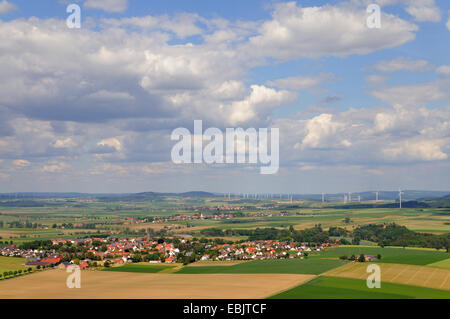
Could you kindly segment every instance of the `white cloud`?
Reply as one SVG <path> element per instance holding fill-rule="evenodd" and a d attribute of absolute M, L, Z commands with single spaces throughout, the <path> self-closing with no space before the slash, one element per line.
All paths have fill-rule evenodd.
<path fill-rule="evenodd" d="M 85 8 L 90 8 L 103 10 L 107 12 L 124 12 L 127 8 L 128 4 L 128 0 L 87 0 L 84 4 Z"/>
<path fill-rule="evenodd" d="M 104 139 L 102 140 L 97 143 L 98 146 L 104 146 L 111 147 L 117 150 L 117 151 L 121 151 L 122 149 L 122 144 L 119 139 L 120 138 L 112 137 L 114 138 L 110 138 Z"/>
<path fill-rule="evenodd" d="M 397 104 L 407 106 L 422 106 L 429 102 L 442 100 L 450 97 L 450 89 L 448 81 L 444 79 L 433 82 L 409 85 L 400 85 L 396 86 L 379 88 L 371 92 L 370 94 L 379 99 L 392 105 L 396 105 Z"/>
<path fill-rule="evenodd" d="M 446 24 L 447 29 L 450 31 L 450 10 L 448 14 L 449 14 L 449 17 Z"/>
<path fill-rule="evenodd" d="M 222 112 L 228 116 L 228 122 L 232 125 L 239 125 L 241 124 L 259 117 L 267 116 L 272 110 L 285 104 L 291 102 L 295 99 L 296 95 L 287 91 L 277 91 L 271 88 L 268 88 L 264 86 L 252 85 L 250 95 L 244 100 L 232 102 L 230 106 L 221 105 Z"/>
<path fill-rule="evenodd" d="M 322 114 L 307 121 L 305 126 L 306 134 L 301 143 L 301 145 L 296 145 L 297 149 L 299 147 L 303 149 L 308 148 L 315 148 L 338 147 L 342 146 L 347 147 L 351 146 L 351 141 L 350 143 L 347 139 L 343 139 L 338 142 L 335 138 L 337 133 L 341 130 L 345 128 L 345 124 L 334 121 L 332 114 Z"/>
<path fill-rule="evenodd" d="M 317 90 L 318 86 L 320 86 L 323 82 L 335 79 L 334 75 L 330 73 L 322 73 L 315 76 L 298 76 L 279 79 L 267 82 L 269 85 L 278 87 L 283 89 L 296 90 L 310 90 L 312 89 Z"/>
<path fill-rule="evenodd" d="M 423 22 L 427 21 L 432 22 L 439 22 L 441 19 L 441 10 L 435 4 L 434 0 L 409 0 L 408 2 L 409 4 L 406 9 L 407 12 L 414 17 L 416 21 Z"/>
<path fill-rule="evenodd" d="M 64 139 L 59 139 L 55 141 L 52 145 L 56 148 L 67 148 L 75 146 L 76 144 L 71 137 L 68 137 Z"/>
<path fill-rule="evenodd" d="M 441 20 L 441 11 L 437 5 L 435 4 L 435 0 L 360 0 L 360 2 L 366 6 L 371 3 L 376 3 L 382 6 L 386 6 L 400 4 L 404 5 L 406 12 L 413 16 L 416 21 L 421 22 L 427 22 L 425 21 L 433 22 L 437 22 Z M 353 2 L 357 2 L 359 0 L 353 0 Z"/>
<path fill-rule="evenodd" d="M 51 173 L 55 173 L 60 172 L 70 167 L 70 165 L 64 162 L 56 162 L 46 165 L 44 165 L 42 169 L 42 172 Z"/>
<path fill-rule="evenodd" d="M 382 13 L 383 28 L 377 29 L 367 29 L 365 18 L 367 14 L 364 10 L 333 6 L 311 7 L 301 8 L 294 2 L 275 4 L 275 10 L 270 21 L 264 22 L 260 30 L 261 34 L 250 38 L 250 48 L 254 55 L 269 56 L 284 60 L 294 59 L 300 57 L 310 57 L 317 58 L 321 56 L 337 56 L 342 57 L 354 54 L 366 54 L 377 50 L 399 46 L 416 38 L 414 32 L 418 30 L 417 26 L 392 15 Z"/>
<path fill-rule="evenodd" d="M 445 65 L 438 67 L 436 70 L 437 73 L 442 76 L 450 76 L 450 65 Z"/>
<path fill-rule="evenodd" d="M 401 57 L 392 60 L 386 61 L 382 61 L 373 66 L 376 70 L 384 72 L 410 71 L 411 72 L 423 72 L 430 71 L 433 67 L 425 60 L 414 60 L 407 58 Z"/>
<path fill-rule="evenodd" d="M 203 19 L 196 14 L 182 13 L 184 14 L 178 14 L 172 17 L 166 15 L 158 16 L 152 16 L 136 17 L 116 19 L 101 19 L 102 23 L 106 26 L 121 27 L 138 27 L 145 31 L 154 30 L 164 30 L 173 32 L 180 38 L 201 34 L 204 32 L 200 27 L 195 24 L 198 22 L 207 22 L 207 20 Z"/>
<path fill-rule="evenodd" d="M 414 140 L 410 141 L 404 141 L 400 143 L 393 143 L 394 145 L 386 147 L 382 151 L 386 156 L 394 159 L 407 161 L 416 160 L 430 161 L 443 160 L 447 159 L 448 155 L 441 150 L 441 146 L 443 145 L 443 141 L 435 140 Z"/>
<path fill-rule="evenodd" d="M 13 165 L 18 168 L 21 168 L 29 166 L 32 164 L 27 160 L 22 159 L 18 159 L 13 161 Z"/>
<path fill-rule="evenodd" d="M 0 3 L 0 14 L 5 14 L 18 9 L 17 8 L 14 4 L 13 4 L 9 2 L 6 0 L 2 0 Z"/>

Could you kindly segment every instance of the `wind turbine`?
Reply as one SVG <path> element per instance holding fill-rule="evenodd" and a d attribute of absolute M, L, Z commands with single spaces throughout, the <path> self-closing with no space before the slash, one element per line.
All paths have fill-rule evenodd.
<path fill-rule="evenodd" d="M 399 207 L 401 210 L 402 206 L 402 194 L 404 194 L 401 190 L 400 188 L 399 190 Z"/>
<path fill-rule="evenodd" d="M 378 200 L 379 196 L 379 192 L 377 191 L 375 192 L 376 196 L 376 202 L 378 202 L 379 198 Z"/>

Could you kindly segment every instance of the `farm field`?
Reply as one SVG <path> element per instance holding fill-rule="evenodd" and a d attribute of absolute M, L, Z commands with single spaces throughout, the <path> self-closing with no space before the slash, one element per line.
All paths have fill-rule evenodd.
<path fill-rule="evenodd" d="M 450 258 L 445 260 L 444 260 L 434 263 L 427 265 L 429 266 L 443 268 L 450 269 Z"/>
<path fill-rule="evenodd" d="M 361 254 L 377 256 L 378 253 L 382 256 L 381 260 L 377 260 L 377 263 L 391 263 L 402 264 L 421 265 L 425 265 L 441 261 L 449 258 L 450 254 L 442 251 L 438 251 L 431 249 L 402 248 L 400 247 L 384 247 L 386 248 L 376 247 L 358 246 L 346 247 L 342 247 L 332 248 L 322 251 L 320 255 L 326 257 L 339 257 L 345 255 L 349 257 L 352 255 Z"/>
<path fill-rule="evenodd" d="M 177 268 L 177 266 L 175 265 L 164 265 L 158 264 L 154 265 L 150 264 L 146 263 L 148 264 L 129 264 L 121 266 L 115 267 L 106 268 L 101 271 L 125 272 L 146 273 L 156 273 L 167 270 L 172 270 Z"/>
<path fill-rule="evenodd" d="M 0 256 L 0 273 L 2 273 L 5 271 L 12 271 L 21 269 L 23 270 L 29 268 L 24 265 L 26 261 L 26 258 L 8 257 Z"/>
<path fill-rule="evenodd" d="M 227 267 L 219 266 L 187 267 L 182 268 L 175 274 L 216 274 L 223 273 L 246 274 L 260 274 L 269 273 L 274 274 L 278 273 L 289 274 L 319 274 L 331 269 L 341 266 L 348 262 L 335 259 L 324 259 L 312 257 L 303 260 L 298 258 L 292 259 L 270 260 L 265 260 L 251 261 Z"/>
<path fill-rule="evenodd" d="M 274 274 L 269 276 L 256 274 L 239 275 L 235 274 L 200 274 L 195 276 L 187 275 L 132 273 L 93 271 L 81 271 L 81 289 L 70 289 L 66 287 L 67 272 L 60 270 L 50 270 L 28 276 L 24 276 L 0 282 L 0 299 L 18 298 L 31 299 L 102 299 L 109 298 L 118 299 L 208 299 L 220 298 L 231 299 L 254 299 L 266 298 L 277 293 L 294 287 L 315 277 L 310 275 L 288 274 Z"/>
<path fill-rule="evenodd" d="M 399 299 L 422 298 L 445 299 L 450 297 L 450 292 L 442 290 L 383 282 L 380 289 L 369 289 L 366 284 L 366 280 L 321 276 L 296 287 L 273 296 L 269 299 L 310 299 L 314 298 L 321 299 Z"/>
<path fill-rule="evenodd" d="M 381 280 L 382 284 L 389 282 L 408 285 L 445 290 L 449 290 L 448 295 L 450 299 L 450 270 L 442 268 L 434 267 L 411 265 L 383 263 L 379 263 L 381 270 Z M 360 263 L 354 262 L 329 271 L 322 275 L 329 276 L 362 279 L 366 279 L 368 275 L 366 271 L 367 267 L 367 263 Z"/>

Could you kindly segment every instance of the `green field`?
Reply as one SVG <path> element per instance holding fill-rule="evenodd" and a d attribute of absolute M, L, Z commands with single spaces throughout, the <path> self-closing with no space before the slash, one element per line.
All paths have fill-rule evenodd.
<path fill-rule="evenodd" d="M 407 299 L 416 298 L 439 299 L 446 299 L 450 298 L 450 292 L 442 290 L 389 283 L 382 283 L 380 288 L 375 288 L 369 289 L 366 284 L 365 280 L 331 277 L 321 276 L 306 283 L 271 297 L 269 299 Z"/>
<path fill-rule="evenodd" d="M 240 273 L 244 274 L 249 273 L 275 273 L 298 274 L 319 274 L 340 266 L 347 262 L 334 259 L 323 259 L 315 257 L 305 259 L 301 259 L 297 258 L 293 259 L 285 259 L 252 261 L 231 266 L 224 267 L 220 266 L 185 267 L 175 273 L 190 274 L 205 274 L 228 273 L 236 274 Z"/>
<path fill-rule="evenodd" d="M 428 266 L 443 268 L 450 269 L 450 258 L 443 260 L 438 262 L 427 265 Z"/>
<path fill-rule="evenodd" d="M 164 270 L 173 268 L 175 266 L 171 265 L 161 265 L 159 264 L 155 265 L 133 264 L 129 264 L 127 265 L 122 265 L 124 266 L 106 268 L 102 271 L 108 271 L 125 272 L 146 273 L 157 273 Z"/>
<path fill-rule="evenodd" d="M 23 270 L 29 268 L 24 265 L 26 261 L 26 258 L 8 257 L 0 256 L 0 273 L 2 273 L 5 271 L 12 271 L 21 269 Z"/>
<path fill-rule="evenodd" d="M 383 248 L 379 247 L 370 247 L 358 246 L 348 247 L 342 246 L 340 247 L 327 249 L 321 252 L 321 256 L 328 257 L 339 257 L 345 255 L 349 257 L 353 254 L 361 254 L 377 256 L 379 253 L 382 257 L 381 260 L 377 260 L 377 262 L 404 264 L 419 265 L 426 265 L 444 260 L 449 258 L 450 254 L 442 251 L 438 251 L 430 249 L 421 249 L 394 247 L 387 247 Z"/>

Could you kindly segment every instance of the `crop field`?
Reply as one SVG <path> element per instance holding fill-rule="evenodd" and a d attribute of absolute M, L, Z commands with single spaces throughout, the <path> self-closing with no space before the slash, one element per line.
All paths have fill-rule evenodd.
<path fill-rule="evenodd" d="M 346 264 L 348 262 L 335 259 L 324 259 L 311 257 L 303 260 L 298 258 L 292 259 L 270 260 L 265 260 L 251 261 L 227 267 L 219 266 L 189 267 L 183 267 L 175 274 L 216 274 L 223 273 L 246 274 L 262 274 L 267 273 L 274 274 L 278 273 L 289 274 L 319 274 L 329 270 Z"/>
<path fill-rule="evenodd" d="M 26 261 L 26 258 L 8 257 L 0 256 L 0 273 L 2 273 L 5 271 L 12 271 L 21 269 L 23 270 L 29 268 L 24 265 Z"/>
<path fill-rule="evenodd" d="M 387 247 L 383 248 L 379 247 L 374 247 L 354 246 L 352 247 L 340 247 L 327 249 L 321 252 L 321 256 L 328 257 L 339 257 L 345 255 L 349 257 L 352 255 L 361 254 L 377 256 L 379 254 L 383 257 L 375 262 L 379 263 L 391 263 L 402 264 L 421 265 L 425 265 L 441 261 L 449 258 L 450 254 L 442 251 L 438 251 L 431 249 L 402 248 L 400 247 Z"/>
<path fill-rule="evenodd" d="M 379 263 L 381 270 L 381 279 L 382 285 L 387 282 L 416 286 L 438 289 L 444 290 L 448 290 L 448 296 L 450 299 L 450 270 L 443 268 L 423 266 L 384 263 Z M 368 275 L 367 271 L 366 271 L 368 263 L 359 263 L 355 262 L 329 271 L 323 275 L 329 276 L 362 279 L 366 279 Z"/>
<path fill-rule="evenodd" d="M 445 260 L 444 260 L 434 263 L 427 265 L 429 266 L 443 268 L 450 269 L 450 258 Z"/>
<path fill-rule="evenodd" d="M 127 272 L 144 273 L 157 273 L 166 270 L 172 270 L 178 266 L 172 265 L 164 265 L 158 264 L 154 265 L 150 264 L 146 263 L 148 264 L 129 264 L 121 266 L 116 267 L 112 267 L 103 269 L 103 271 Z"/>
<path fill-rule="evenodd" d="M 368 288 L 366 284 L 366 280 L 321 276 L 296 287 L 280 293 L 269 298 L 272 299 L 338 299 L 401 299 L 422 298 L 445 299 L 450 297 L 450 291 L 419 287 L 383 282 L 380 288 Z"/>
<path fill-rule="evenodd" d="M 254 274 L 239 275 L 235 274 L 205 274 L 193 276 L 188 275 L 109 272 L 99 271 L 81 271 L 81 289 L 70 289 L 66 287 L 67 272 L 60 270 L 48 270 L 28 276 L 19 277 L 10 280 L 0 281 L 0 299 L 16 298 L 33 299 L 103 299 L 107 298 L 120 299 L 214 299 L 222 298 L 229 299 L 247 299 L 266 298 L 277 293 L 294 287 L 313 278 L 311 275 L 283 274 L 264 275 Z"/>

